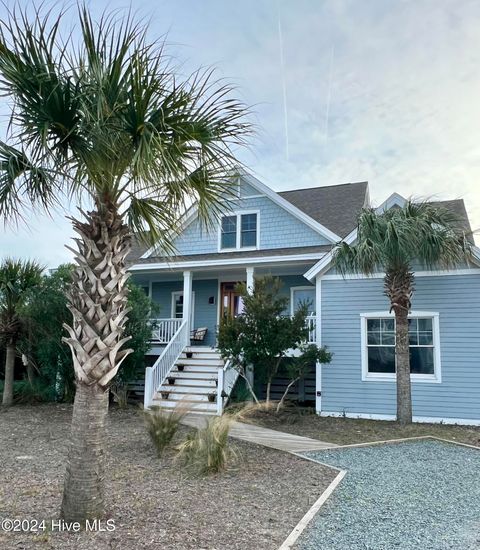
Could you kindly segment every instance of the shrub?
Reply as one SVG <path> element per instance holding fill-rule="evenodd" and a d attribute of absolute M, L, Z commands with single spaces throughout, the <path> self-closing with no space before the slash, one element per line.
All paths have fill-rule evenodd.
<path fill-rule="evenodd" d="M 41 380 L 35 379 L 31 383 L 27 379 L 14 381 L 13 388 L 14 403 L 30 404 L 46 402 L 53 400 L 53 389 L 50 385 L 46 384 Z M 0 398 L 2 397 L 4 382 L 0 380 Z"/>
<path fill-rule="evenodd" d="M 214 417 L 208 420 L 206 426 L 197 430 L 193 433 L 188 435 L 186 441 L 179 446 L 179 453 L 178 457 L 183 463 L 186 468 L 196 475 L 205 475 L 217 473 L 225 469 L 228 463 L 234 454 L 228 440 L 228 435 L 231 427 L 232 419 L 229 415 L 225 415 L 221 417 Z"/>
<path fill-rule="evenodd" d="M 162 410 L 158 407 L 153 407 L 149 410 L 144 412 L 147 429 L 148 433 L 157 453 L 157 457 L 161 457 L 164 451 L 170 443 L 175 435 L 182 420 L 186 414 L 187 410 L 183 404 L 179 403 L 175 408 L 168 412 Z"/>

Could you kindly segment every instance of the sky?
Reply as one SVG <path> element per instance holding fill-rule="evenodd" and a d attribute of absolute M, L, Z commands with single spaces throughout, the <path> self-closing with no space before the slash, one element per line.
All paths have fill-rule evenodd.
<path fill-rule="evenodd" d="M 480 228 L 480 3 L 476 0 L 210 0 L 132 0 L 131 7 L 149 21 L 150 37 L 166 37 L 167 51 L 177 59 L 186 75 L 198 67 L 216 67 L 218 76 L 227 78 L 238 87 L 238 96 L 253 109 L 257 132 L 248 149 L 240 154 L 241 161 L 260 179 L 275 190 L 283 190 L 369 180 L 372 203 L 379 204 L 393 192 L 409 197 L 444 199 L 464 198 L 474 229 Z M 35 258 L 50 268 L 72 258 L 64 246 L 73 235 L 63 212 L 50 217 L 34 216 L 27 227 L 0 229 L 0 255 Z M 95 17 L 105 9 L 128 8 L 129 4 L 116 0 L 96 0 L 89 5 Z"/>

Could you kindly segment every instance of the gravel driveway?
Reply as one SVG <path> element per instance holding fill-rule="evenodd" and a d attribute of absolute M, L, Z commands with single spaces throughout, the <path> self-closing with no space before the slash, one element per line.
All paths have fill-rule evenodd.
<path fill-rule="evenodd" d="M 471 550 L 480 548 L 480 451 L 470 448 L 433 440 L 416 441 L 304 453 L 317 461 L 349 471 L 342 482 L 314 519 L 297 543 L 298 550 L 389 550 L 398 548 L 404 550 L 442 550 L 446 549 Z"/>

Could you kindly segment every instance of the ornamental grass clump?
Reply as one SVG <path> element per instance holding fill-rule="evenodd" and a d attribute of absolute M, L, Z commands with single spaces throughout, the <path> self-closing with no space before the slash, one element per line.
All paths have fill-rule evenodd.
<path fill-rule="evenodd" d="M 186 441 L 179 446 L 179 451 L 178 458 L 190 472 L 199 476 L 213 474 L 225 470 L 229 462 L 234 456 L 234 452 L 229 443 L 228 437 L 232 422 L 232 418 L 227 415 L 220 417 L 214 417 L 208 420 L 206 426 L 197 430 L 193 433 L 188 435 Z"/>
<path fill-rule="evenodd" d="M 151 440 L 156 450 L 158 458 L 162 456 L 164 451 L 169 445 L 178 430 L 179 426 L 187 411 L 185 406 L 180 403 L 173 409 L 167 412 L 162 410 L 158 407 L 153 407 L 144 413 L 147 430 Z"/>

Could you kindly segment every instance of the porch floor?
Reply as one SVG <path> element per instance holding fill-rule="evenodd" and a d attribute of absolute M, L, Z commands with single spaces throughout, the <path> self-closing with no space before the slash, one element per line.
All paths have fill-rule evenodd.
<path fill-rule="evenodd" d="M 236 421 L 233 421 L 229 435 L 234 438 L 279 450 L 290 452 L 296 452 L 320 450 L 337 447 L 335 444 L 305 437 L 282 432 Z M 189 414 L 184 418 L 183 423 L 189 426 L 199 428 L 204 426 L 210 417 L 203 415 L 197 415 Z"/>

